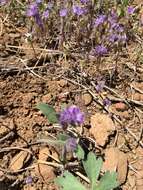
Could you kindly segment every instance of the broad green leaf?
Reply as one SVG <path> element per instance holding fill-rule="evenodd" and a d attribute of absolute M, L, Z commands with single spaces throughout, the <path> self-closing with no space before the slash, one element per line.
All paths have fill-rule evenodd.
<path fill-rule="evenodd" d="M 117 179 L 117 175 L 116 172 L 111 172 L 107 171 L 101 179 L 98 186 L 96 186 L 98 187 L 94 189 L 97 190 L 111 190 L 117 187 L 118 187 L 119 183 L 118 185 Z"/>
<path fill-rule="evenodd" d="M 77 156 L 79 160 L 83 160 L 84 159 L 84 155 L 85 155 L 84 151 L 80 145 L 78 144 L 76 151 L 75 149 L 76 156 Z"/>
<path fill-rule="evenodd" d="M 46 117 L 47 117 L 49 122 L 52 123 L 58 123 L 58 120 L 57 115 L 55 109 L 51 106 L 47 104 L 43 103 L 41 103 L 36 106 Z"/>
<path fill-rule="evenodd" d="M 103 162 L 101 158 L 96 158 L 95 154 L 91 152 L 89 152 L 89 154 L 87 156 L 87 160 L 85 161 L 83 161 L 83 165 L 87 175 L 91 182 L 92 188 L 92 190 L 94 186 L 95 186 L 100 173 L 100 172 Z"/>
<path fill-rule="evenodd" d="M 86 190 L 86 188 L 75 178 L 77 177 L 75 177 L 70 173 L 66 171 L 65 173 L 64 171 L 64 176 L 62 177 L 58 177 L 55 181 L 57 184 L 58 185 L 60 186 L 62 190 Z"/>

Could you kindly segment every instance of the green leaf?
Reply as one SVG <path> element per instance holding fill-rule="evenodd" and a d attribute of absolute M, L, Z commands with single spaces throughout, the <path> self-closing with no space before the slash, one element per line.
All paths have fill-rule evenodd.
<path fill-rule="evenodd" d="M 91 182 L 92 188 L 92 190 L 95 185 L 96 185 L 98 177 L 99 177 L 100 172 L 103 162 L 101 158 L 96 158 L 95 154 L 91 152 L 90 151 L 87 157 L 87 160 L 85 161 L 83 161 L 83 165 L 87 175 Z"/>
<path fill-rule="evenodd" d="M 98 187 L 94 189 L 99 190 L 111 190 L 117 187 L 118 187 L 119 183 L 118 185 L 117 179 L 117 175 L 116 172 L 111 172 L 107 171 L 101 179 L 98 186 L 96 186 Z"/>
<path fill-rule="evenodd" d="M 84 151 L 80 145 L 78 143 L 77 149 L 75 151 L 76 155 L 79 160 L 83 160 L 84 159 L 84 155 L 85 155 Z"/>
<path fill-rule="evenodd" d="M 43 103 L 39 103 L 36 107 L 47 117 L 49 122 L 52 123 L 58 123 L 58 120 L 57 115 L 55 109 L 51 106 L 47 104 Z"/>
<path fill-rule="evenodd" d="M 86 190 L 86 189 L 72 174 L 67 171 L 65 172 L 64 173 L 63 177 L 58 177 L 55 181 L 57 184 L 58 185 L 63 189 L 61 190 Z"/>

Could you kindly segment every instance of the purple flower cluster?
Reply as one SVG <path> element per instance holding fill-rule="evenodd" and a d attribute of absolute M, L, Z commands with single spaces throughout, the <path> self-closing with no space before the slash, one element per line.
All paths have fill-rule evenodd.
<path fill-rule="evenodd" d="M 124 26 L 119 23 L 117 13 L 116 15 L 115 11 L 112 10 L 110 13 L 110 15 L 108 17 L 108 22 L 110 26 L 109 31 L 108 39 L 110 43 L 112 43 L 113 46 L 115 42 L 120 43 L 124 44 L 127 40 L 127 37 L 125 31 Z"/>
<path fill-rule="evenodd" d="M 131 6 L 128 6 L 127 8 L 127 12 L 130 16 L 131 15 L 135 12 L 135 8 Z"/>
<path fill-rule="evenodd" d="M 60 119 L 59 117 L 60 123 L 63 127 L 67 127 L 69 125 L 73 125 L 82 124 L 84 120 L 84 115 L 77 106 L 73 105 L 63 110 L 60 114 Z"/>
<path fill-rule="evenodd" d="M 8 3 L 9 0 L 0 0 L 0 5 L 4 5 Z"/>
<path fill-rule="evenodd" d="M 95 27 L 97 27 L 102 24 L 106 21 L 107 16 L 102 14 L 103 15 L 99 15 L 95 20 L 94 23 Z"/>
<path fill-rule="evenodd" d="M 108 49 L 102 44 L 100 45 L 95 46 L 95 48 L 91 50 L 90 54 L 94 56 L 98 56 L 98 57 L 106 55 L 108 53 Z"/>
<path fill-rule="evenodd" d="M 87 9 L 84 7 L 79 6 L 81 5 L 73 5 L 73 12 L 74 14 L 79 16 L 83 15 L 87 13 Z"/>
<path fill-rule="evenodd" d="M 28 8 L 27 10 L 27 14 L 26 12 L 27 16 L 32 17 L 34 18 L 37 25 L 43 30 L 44 28 L 43 24 L 39 11 L 38 4 L 36 3 L 31 3 Z"/>
<path fill-rule="evenodd" d="M 60 15 L 61 17 L 65 17 L 67 15 L 68 11 L 66 8 L 60 10 Z"/>

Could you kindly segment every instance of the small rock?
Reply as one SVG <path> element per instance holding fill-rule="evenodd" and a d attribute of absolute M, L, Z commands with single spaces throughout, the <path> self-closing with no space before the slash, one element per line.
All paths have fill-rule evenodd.
<path fill-rule="evenodd" d="M 92 101 L 92 96 L 88 93 L 86 93 L 82 95 L 82 100 L 83 100 L 85 105 L 88 106 Z"/>
<path fill-rule="evenodd" d="M 123 111 L 127 110 L 127 107 L 125 103 L 120 102 L 118 103 L 117 103 L 114 105 L 116 110 L 119 111 L 123 112 Z"/>

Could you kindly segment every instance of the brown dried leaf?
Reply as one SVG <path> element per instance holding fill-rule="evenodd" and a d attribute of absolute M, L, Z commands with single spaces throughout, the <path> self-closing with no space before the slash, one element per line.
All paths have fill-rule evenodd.
<path fill-rule="evenodd" d="M 21 151 L 21 152 L 17 154 L 13 157 L 9 166 L 9 167 L 12 171 L 16 171 L 22 169 L 26 162 L 27 163 L 28 162 L 31 156 L 27 151 Z"/>
<path fill-rule="evenodd" d="M 43 179 L 43 180 L 47 182 L 53 180 L 55 177 L 54 171 L 53 167 L 43 164 L 38 164 L 37 166 L 36 164 L 35 170 L 35 174 L 39 177 Z"/>
<path fill-rule="evenodd" d="M 90 135 L 94 137 L 98 145 L 103 146 L 105 145 L 108 140 L 109 135 L 113 134 L 114 130 L 115 132 L 115 127 L 113 122 L 111 118 L 108 116 L 104 114 L 97 113 L 91 117 L 91 127 L 89 131 Z"/>
<path fill-rule="evenodd" d="M 41 160 L 46 161 L 48 158 L 49 153 L 50 155 L 49 148 L 47 147 L 43 147 L 45 148 L 40 149 L 39 154 L 39 160 Z"/>
<path fill-rule="evenodd" d="M 105 154 L 105 162 L 103 164 L 103 170 L 105 171 L 109 171 L 107 170 L 112 171 L 116 171 L 117 170 L 118 160 L 117 156 L 118 156 L 115 150 L 115 148 L 108 148 L 110 149 L 106 149 Z"/>
<path fill-rule="evenodd" d="M 117 171 L 118 178 L 118 182 L 121 184 L 123 184 L 125 182 L 127 174 L 127 167 L 128 169 L 127 162 L 127 155 L 116 148 L 110 148 L 105 151 L 105 161 L 103 165 L 103 170 L 106 171 Z"/>

